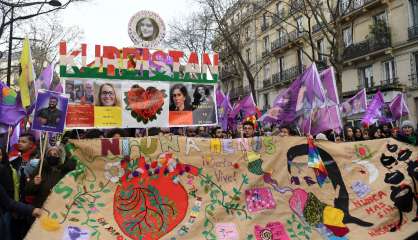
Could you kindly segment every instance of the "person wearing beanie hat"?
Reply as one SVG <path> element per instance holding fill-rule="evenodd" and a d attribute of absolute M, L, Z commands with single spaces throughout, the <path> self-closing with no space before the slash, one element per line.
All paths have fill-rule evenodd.
<path fill-rule="evenodd" d="M 415 145 L 417 145 L 417 140 L 416 135 L 414 131 L 414 126 L 413 122 L 409 120 L 406 120 L 402 122 L 401 126 L 400 131 L 397 136 L 397 140 L 410 144 Z"/>

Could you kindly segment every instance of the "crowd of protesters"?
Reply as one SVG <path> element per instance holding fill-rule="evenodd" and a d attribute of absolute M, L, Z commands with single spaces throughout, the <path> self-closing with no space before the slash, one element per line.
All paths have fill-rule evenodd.
<path fill-rule="evenodd" d="M 202 126 L 196 127 L 174 128 L 128 129 L 114 129 L 102 130 L 98 129 L 82 130 L 73 130 L 65 133 L 60 143 L 48 147 L 45 153 L 42 170 L 42 174 L 39 174 L 40 164 L 40 151 L 34 136 L 28 133 L 20 135 L 18 143 L 7 152 L 5 146 L 0 143 L 0 232 L 3 239 L 23 239 L 35 218 L 42 215 L 42 206 L 54 185 L 60 181 L 65 175 L 76 167 L 76 163 L 65 154 L 63 146 L 68 139 L 86 139 L 107 138 L 138 137 L 162 135 L 166 136 L 175 135 L 191 137 L 212 138 L 248 138 L 258 136 L 297 136 L 302 135 L 297 128 L 288 126 L 258 126 L 249 121 L 238 125 L 235 131 L 230 130 L 226 131 L 219 127 L 208 127 Z M 417 145 L 417 134 L 414 124 L 410 121 L 403 121 L 399 127 L 394 127 L 390 124 L 365 128 L 346 126 L 342 132 L 329 131 L 313 136 L 318 140 L 325 140 L 337 142 L 343 142 L 360 141 L 392 137 L 406 143 Z"/>
<path fill-rule="evenodd" d="M 223 130 L 220 126 L 210 127 L 201 126 L 197 127 L 158 128 L 142 129 L 119 129 L 101 130 L 97 129 L 85 130 L 74 130 L 67 133 L 65 137 L 75 139 L 111 138 L 128 137 L 138 137 L 164 135 L 175 135 L 191 137 L 212 138 L 246 138 L 258 136 L 303 136 L 298 128 L 291 126 L 265 126 L 261 127 L 251 122 L 245 122 L 238 125 L 235 130 Z M 414 145 L 417 145 L 417 140 L 418 130 L 411 121 L 407 120 L 402 122 L 400 127 L 395 127 L 391 124 L 384 124 L 379 126 L 375 125 L 368 127 L 354 127 L 350 125 L 346 126 L 343 131 L 334 131 L 330 130 L 313 136 L 319 140 L 327 140 L 335 142 L 348 142 L 370 140 L 384 138 L 394 138 L 400 141 Z"/>

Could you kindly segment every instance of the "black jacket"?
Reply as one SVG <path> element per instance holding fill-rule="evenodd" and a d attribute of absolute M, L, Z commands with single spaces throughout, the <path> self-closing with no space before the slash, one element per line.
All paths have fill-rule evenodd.
<path fill-rule="evenodd" d="M 72 159 L 67 159 L 63 164 L 53 167 L 49 166 L 47 161 L 45 158 L 44 162 L 44 166 L 42 171 L 41 182 L 38 186 L 34 182 L 34 177 L 32 177 L 30 181 L 26 184 L 25 189 L 25 195 L 34 197 L 32 204 L 36 207 L 40 208 L 43 204 L 51 192 L 53 187 L 69 172 L 75 169 L 76 164 Z M 37 174 L 40 171 L 36 171 Z"/>

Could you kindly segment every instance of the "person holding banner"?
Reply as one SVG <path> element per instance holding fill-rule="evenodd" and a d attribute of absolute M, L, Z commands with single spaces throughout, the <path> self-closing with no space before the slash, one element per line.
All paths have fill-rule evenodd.
<path fill-rule="evenodd" d="M 116 92 L 114 87 L 112 84 L 108 83 L 105 83 L 101 85 L 100 84 L 98 98 L 98 103 L 97 101 L 96 106 L 116 106 L 118 105 L 118 101 L 116 96 Z"/>
<path fill-rule="evenodd" d="M 33 196 L 33 205 L 36 207 L 41 207 L 49 195 L 53 187 L 69 172 L 75 169 L 76 164 L 73 160 L 69 159 L 66 161 L 64 161 L 65 157 L 64 153 L 62 149 L 58 147 L 52 147 L 47 150 L 44 163 L 43 163 L 41 176 L 38 175 L 41 167 L 39 166 L 38 168 L 31 177 L 30 180 L 25 187 L 25 193 L 29 196 Z"/>
<path fill-rule="evenodd" d="M 170 105 L 169 110 L 172 111 L 192 111 L 193 109 L 192 110 L 191 100 L 186 87 L 182 84 L 176 84 L 171 88 L 170 93 Z"/>

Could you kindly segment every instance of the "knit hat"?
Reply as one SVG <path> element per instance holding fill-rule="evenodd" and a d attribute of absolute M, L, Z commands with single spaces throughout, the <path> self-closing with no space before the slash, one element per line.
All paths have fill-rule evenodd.
<path fill-rule="evenodd" d="M 317 134 L 315 139 L 318 140 L 328 140 L 328 139 L 324 133 L 320 133 L 318 134 Z"/>
<path fill-rule="evenodd" d="M 408 126 L 414 129 L 414 125 L 413 122 L 409 120 L 404 120 L 406 121 L 403 121 L 401 125 L 401 129 Z"/>

